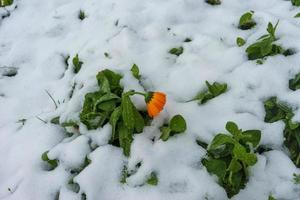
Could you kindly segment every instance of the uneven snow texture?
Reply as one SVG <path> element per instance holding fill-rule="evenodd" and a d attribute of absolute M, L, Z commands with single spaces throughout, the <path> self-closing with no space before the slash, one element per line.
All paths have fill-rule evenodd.
<path fill-rule="evenodd" d="M 280 0 L 223 0 L 221 6 L 212 6 L 201 0 L 153 0 L 149 1 L 137 0 L 52 0 L 48 1 L 32 0 L 15 0 L 14 5 L 7 9 L 11 11 L 10 16 L 0 20 L 0 67 L 13 67 L 17 69 L 17 75 L 12 77 L 0 76 L 0 199 L 9 200 L 53 200 L 59 191 L 59 200 L 74 200 L 81 199 L 81 194 L 85 193 L 88 200 L 200 200 L 204 199 L 215 200 L 227 199 L 224 189 L 218 185 L 216 177 L 209 174 L 200 162 L 207 152 L 195 143 L 197 138 L 209 143 L 216 134 L 223 131 L 226 121 L 235 121 L 243 129 L 260 129 L 262 133 L 261 144 L 271 146 L 274 150 L 258 156 L 258 162 L 250 170 L 250 179 L 245 189 L 232 198 L 238 200 L 267 200 L 270 193 L 278 199 L 291 200 L 300 199 L 300 187 L 294 184 L 292 174 L 300 172 L 289 159 L 288 154 L 282 146 L 283 138 L 282 133 L 284 126 L 282 122 L 268 124 L 263 122 L 264 116 L 263 100 L 273 95 L 293 106 L 296 114 L 294 120 L 300 120 L 300 90 L 294 92 L 288 89 L 288 80 L 300 71 L 299 61 L 300 53 L 287 57 L 280 55 L 268 58 L 263 65 L 256 65 L 255 61 L 248 61 L 244 49 L 264 33 L 268 22 L 280 21 L 277 34 L 279 38 L 278 43 L 287 48 L 291 47 L 299 51 L 300 47 L 300 19 L 293 17 L 300 9 L 292 6 L 290 1 Z M 123 156 L 121 149 L 107 144 L 111 133 L 111 125 L 92 131 L 87 131 L 82 123 L 80 127 L 81 133 L 68 138 L 61 127 L 39 120 L 49 121 L 53 117 L 60 115 L 62 120 L 72 119 L 77 120 L 82 106 L 85 94 L 98 88 L 95 77 L 98 71 L 108 68 L 123 74 L 122 84 L 126 90 L 133 89 L 144 90 L 128 71 L 134 62 L 140 67 L 144 87 L 148 90 L 166 92 L 168 100 L 165 109 L 142 134 L 135 135 L 131 155 L 128 159 Z M 159 127 L 165 118 L 181 113 L 185 117 L 188 127 L 185 133 L 171 138 L 166 142 L 159 140 L 152 141 L 153 137 L 159 138 Z M 225 82 L 229 85 L 229 91 L 201 106 L 194 102 L 184 103 L 205 87 L 205 80 Z M 73 192 L 67 185 L 72 176 L 70 170 L 84 162 L 85 155 L 93 162 L 73 179 L 80 185 L 79 193 Z M 255 11 L 254 18 L 257 23 L 256 27 L 247 31 L 237 29 L 239 17 L 245 12 L 251 10 Z M 63 59 L 68 55 L 74 57 L 77 52 L 84 63 L 78 75 L 72 72 L 71 58 L 67 69 Z M 60 159 L 59 165 L 54 171 L 46 171 L 41 154 L 48 150 L 50 159 Z M 128 179 L 127 184 L 120 184 L 121 173 L 125 163 L 132 171 L 139 162 L 143 163 L 136 173 Z M 142 185 L 153 170 L 158 173 L 159 182 L 157 186 Z M 169 48 L 184 46 L 184 53 L 178 57 L 168 53 Z M 246 38 L 247 44 L 242 47 L 237 47 L 235 39 L 239 36 Z M 47 91 L 60 103 L 57 110 L 46 92 Z M 78 19 L 79 10 L 83 10 L 87 16 L 83 21 Z M 145 107 L 141 99 L 135 97 L 134 102 L 141 108 Z M 73 97 L 68 98 L 74 82 L 76 84 Z M 186 37 L 192 38 L 192 42 L 182 43 Z M 8 11 L 0 7 L 0 16 Z M 105 57 L 103 52 L 109 52 L 110 58 Z M 27 119 L 24 125 L 17 120 Z"/>

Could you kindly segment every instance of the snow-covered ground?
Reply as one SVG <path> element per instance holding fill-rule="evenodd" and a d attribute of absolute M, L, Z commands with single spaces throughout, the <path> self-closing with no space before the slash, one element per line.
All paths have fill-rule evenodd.
<path fill-rule="evenodd" d="M 10 9 L 11 15 L 0 20 L 0 95 L 0 199 L 11 200 L 53 200 L 59 195 L 59 200 L 74 200 L 83 198 L 81 194 L 85 193 L 88 200 L 218 200 L 227 199 L 225 190 L 218 185 L 216 177 L 208 173 L 200 162 L 207 152 L 195 142 L 197 138 L 209 143 L 217 133 L 224 132 L 226 121 L 234 121 L 243 129 L 258 129 L 262 131 L 261 145 L 267 145 L 274 149 L 258 156 L 258 161 L 250 170 L 250 178 L 246 188 L 240 191 L 233 199 L 240 200 L 267 200 L 270 194 L 277 199 L 292 200 L 300 199 L 300 186 L 293 183 L 293 173 L 300 173 L 288 156 L 287 151 L 282 147 L 284 122 L 265 123 L 263 101 L 270 96 L 275 96 L 293 106 L 295 115 L 294 120 L 300 120 L 300 91 L 290 91 L 287 83 L 295 74 L 300 72 L 299 53 L 286 57 L 279 55 L 268 58 L 263 65 L 257 65 L 255 61 L 248 61 L 245 48 L 266 32 L 267 23 L 280 20 L 276 35 L 280 39 L 276 42 L 286 48 L 300 49 L 300 19 L 293 17 L 300 9 L 293 6 L 290 1 L 280 0 L 223 0 L 220 6 L 212 6 L 201 0 L 154 0 L 150 1 L 132 0 L 52 0 L 48 1 L 32 0 L 15 0 L 14 4 L 7 8 L 0 8 L 0 15 L 4 15 Z M 143 91 L 142 87 L 129 71 L 134 62 L 139 66 L 145 88 L 151 91 L 162 91 L 167 94 L 167 103 L 164 110 L 142 134 L 135 135 L 129 159 L 124 156 L 121 149 L 108 144 L 111 132 L 110 124 L 90 132 L 80 123 L 80 134 L 66 138 L 63 128 L 47 122 L 59 114 L 63 120 L 77 119 L 87 92 L 95 91 L 98 87 L 96 77 L 97 72 L 107 68 L 123 74 L 122 84 L 126 90 L 133 89 Z M 159 128 L 165 117 L 182 114 L 188 123 L 186 133 L 171 138 L 165 142 L 158 140 L 153 143 L 151 137 L 160 135 Z M 200 106 L 195 102 L 184 103 L 205 87 L 205 80 L 228 83 L 228 91 Z M 80 190 L 77 194 L 67 185 L 72 175 L 69 170 L 83 163 L 86 155 L 92 163 L 73 179 L 80 185 Z M 237 28 L 239 18 L 244 13 L 251 10 L 255 11 L 254 18 L 257 24 L 252 30 L 243 31 Z M 70 66 L 67 70 L 64 60 L 68 54 L 72 59 L 77 53 L 84 64 L 78 74 L 74 74 Z M 131 169 L 141 162 L 141 166 L 135 174 L 128 179 L 126 184 L 121 184 L 120 179 L 124 163 Z M 42 153 L 48 150 L 50 159 L 59 159 L 59 165 L 55 170 L 47 171 L 41 158 Z M 153 170 L 158 173 L 159 181 L 157 186 L 142 185 Z M 17 68 L 17 75 L 12 77 L 2 76 L 5 70 L 4 66 Z M 178 57 L 168 53 L 169 48 L 184 46 L 184 52 Z M 247 40 L 246 46 L 238 47 L 235 40 L 239 36 Z M 144 105 L 142 99 L 134 98 L 135 104 L 142 108 Z M 79 10 L 85 11 L 86 16 L 84 20 L 78 19 Z M 57 110 L 47 91 L 59 103 Z M 74 84 L 76 83 L 73 98 L 68 98 Z M 192 42 L 184 43 L 185 38 L 191 38 Z M 110 57 L 104 56 L 105 51 Z M 19 122 L 26 118 L 25 123 Z"/>

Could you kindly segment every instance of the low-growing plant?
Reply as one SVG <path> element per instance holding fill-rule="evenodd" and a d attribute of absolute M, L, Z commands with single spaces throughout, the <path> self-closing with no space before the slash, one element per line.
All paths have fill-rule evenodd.
<path fill-rule="evenodd" d="M 13 0 L 0 0 L 0 7 L 3 7 L 8 6 L 13 4 Z"/>
<path fill-rule="evenodd" d="M 183 42 L 187 43 L 192 41 L 192 39 L 190 38 L 185 38 L 185 40 Z"/>
<path fill-rule="evenodd" d="M 111 59 L 111 57 L 109 53 L 108 52 L 104 52 L 104 56 L 109 59 Z"/>
<path fill-rule="evenodd" d="M 250 11 L 245 13 L 240 17 L 239 21 L 238 28 L 243 30 L 247 30 L 253 28 L 256 24 L 257 23 L 253 20 L 252 16 L 253 18 L 254 11 Z"/>
<path fill-rule="evenodd" d="M 256 154 L 252 153 L 254 149 L 258 146 L 261 136 L 261 131 L 257 130 L 249 130 L 243 131 L 233 122 L 227 122 L 226 129 L 231 135 L 221 133 L 217 134 L 212 141 L 207 150 L 207 157 L 202 160 L 202 164 L 206 167 L 207 171 L 217 176 L 219 183 L 226 191 L 228 197 L 231 197 L 239 192 L 239 190 L 244 188 L 248 180 L 249 176 L 248 168 L 253 165 L 257 162 L 257 158 Z"/>
<path fill-rule="evenodd" d="M 158 178 L 155 172 L 153 172 L 149 175 L 151 176 L 147 179 L 146 183 L 150 185 L 156 186 L 158 183 Z"/>
<path fill-rule="evenodd" d="M 298 90 L 299 88 L 300 90 L 300 73 L 299 73 L 297 74 L 296 74 L 294 78 L 289 80 L 289 89 L 293 90 L 294 91 Z"/>
<path fill-rule="evenodd" d="M 221 1 L 219 0 L 205 0 L 205 2 L 211 5 L 220 5 L 221 3 Z"/>
<path fill-rule="evenodd" d="M 80 20 L 84 20 L 86 17 L 85 12 L 81 10 L 80 9 L 78 16 L 78 17 Z"/>
<path fill-rule="evenodd" d="M 112 127 L 112 134 L 110 143 L 114 145 L 122 147 L 124 155 L 129 156 L 131 143 L 133 140 L 133 134 L 142 132 L 148 118 L 143 111 L 138 110 L 132 102 L 130 97 L 136 94 L 144 96 L 147 105 L 148 115 L 151 117 L 157 116 L 162 109 L 165 103 L 165 94 L 158 92 L 150 92 L 144 93 L 132 91 L 124 92 L 120 82 L 122 76 L 110 70 L 106 69 L 98 73 L 97 76 L 98 84 L 100 88 L 99 91 L 93 92 L 86 94 L 82 110 L 80 114 L 80 121 L 87 126 L 88 129 L 95 129 L 103 126 L 108 123 L 110 123 Z"/>
<path fill-rule="evenodd" d="M 268 200 L 277 200 L 271 195 L 269 195 Z"/>
<path fill-rule="evenodd" d="M 74 73 L 78 73 L 80 70 L 83 63 L 82 60 L 81 62 L 77 53 L 76 55 L 72 60 L 73 65 L 73 69 Z"/>
<path fill-rule="evenodd" d="M 239 47 L 243 46 L 246 42 L 243 38 L 239 37 L 237 37 L 236 42 Z"/>
<path fill-rule="evenodd" d="M 281 102 L 277 101 L 277 97 L 271 97 L 264 101 L 264 106 L 266 114 L 264 120 L 265 122 L 272 123 L 281 120 L 290 120 L 293 115 L 292 110 L 285 104 Z"/>
<path fill-rule="evenodd" d="M 271 97 L 264 102 L 265 111 L 266 113 L 265 118 L 265 122 L 272 123 L 281 120 L 285 123 L 285 127 L 283 133 L 284 139 L 284 143 L 285 147 L 289 150 L 291 160 L 292 160 L 297 167 L 300 167 L 300 123 L 298 122 L 293 122 L 292 119 L 294 115 L 294 114 L 291 108 L 287 105 L 283 103 L 278 101 L 276 97 Z"/>
<path fill-rule="evenodd" d="M 225 83 L 221 83 L 215 82 L 212 84 L 210 84 L 207 80 L 206 83 L 207 89 L 198 93 L 193 99 L 188 101 L 188 102 L 193 101 L 198 101 L 198 104 L 203 104 L 212 99 L 218 96 L 227 91 L 227 84 Z"/>
<path fill-rule="evenodd" d="M 294 54 L 293 53 L 292 49 L 285 50 L 280 46 L 274 43 L 277 39 L 275 36 L 275 32 L 277 28 L 279 21 L 278 21 L 274 27 L 273 24 L 269 22 L 268 25 L 267 30 L 268 34 L 264 35 L 259 38 L 257 42 L 254 43 L 247 47 L 246 52 L 248 56 L 248 59 L 251 60 L 262 59 L 268 56 L 273 56 L 278 54 L 282 54 L 286 56 Z"/>
<path fill-rule="evenodd" d="M 180 47 L 173 48 L 169 50 L 169 53 L 174 55 L 179 56 L 183 53 L 184 49 L 181 45 Z"/>
<path fill-rule="evenodd" d="M 184 118 L 180 115 L 176 115 L 170 120 L 169 124 L 167 124 L 163 126 L 160 128 L 161 132 L 162 133 L 160 137 L 163 141 L 167 141 L 169 138 L 169 137 L 173 136 L 177 134 L 183 133 L 186 129 L 186 123 Z"/>

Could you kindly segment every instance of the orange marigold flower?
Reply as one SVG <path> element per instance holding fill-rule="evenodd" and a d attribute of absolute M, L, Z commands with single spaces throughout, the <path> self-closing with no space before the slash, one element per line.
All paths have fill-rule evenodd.
<path fill-rule="evenodd" d="M 154 117 L 158 115 L 163 109 L 166 102 L 166 95 L 164 93 L 158 92 L 148 92 L 145 99 L 147 104 L 147 108 L 148 114 L 150 117 Z"/>

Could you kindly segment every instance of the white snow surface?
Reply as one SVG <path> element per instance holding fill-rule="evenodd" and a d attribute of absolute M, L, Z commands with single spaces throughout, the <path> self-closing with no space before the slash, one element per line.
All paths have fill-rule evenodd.
<path fill-rule="evenodd" d="M 300 173 L 288 156 L 287 152 L 283 147 L 283 122 L 264 123 L 264 114 L 263 101 L 270 96 L 275 96 L 293 106 L 295 113 L 294 121 L 300 121 L 300 90 L 294 92 L 288 89 L 288 80 L 300 71 L 300 53 L 287 57 L 279 55 L 268 58 L 263 65 L 258 65 L 253 61 L 248 61 L 245 48 L 263 34 L 269 21 L 274 23 L 280 19 L 277 34 L 279 38 L 278 43 L 287 48 L 291 47 L 299 51 L 300 47 L 300 19 L 293 17 L 300 9 L 292 6 L 290 1 L 280 0 L 223 0 L 220 6 L 212 6 L 201 0 L 100 0 L 52 0 L 48 1 L 32 0 L 15 0 L 14 4 L 8 8 L 12 14 L 8 17 L 0 20 L 0 67 L 15 67 L 18 71 L 17 75 L 12 77 L 0 76 L 0 200 L 53 200 L 59 191 L 59 200 L 72 200 L 81 199 L 81 194 L 85 193 L 88 200 L 220 200 L 227 199 L 225 190 L 217 184 L 217 178 L 209 173 L 201 164 L 201 160 L 207 152 L 195 142 L 197 138 L 209 143 L 217 133 L 224 132 L 226 121 L 234 121 L 243 129 L 260 129 L 262 133 L 261 144 L 271 146 L 274 150 L 259 155 L 257 163 L 250 170 L 250 179 L 245 189 L 232 198 L 238 200 L 267 200 L 271 193 L 276 199 L 293 200 L 300 200 L 300 187 L 293 183 L 293 173 Z M 142 81 L 147 90 L 167 93 L 167 103 L 164 110 L 143 133 L 135 135 L 129 159 L 124 156 L 121 149 L 108 144 L 111 132 L 110 124 L 90 132 L 80 123 L 80 133 L 67 139 L 62 127 L 49 123 L 45 123 L 39 119 L 49 122 L 51 118 L 60 115 L 63 121 L 70 119 L 78 120 L 85 94 L 98 89 L 96 78 L 97 72 L 107 68 L 123 74 L 122 84 L 126 90 L 133 89 L 144 90 L 129 72 L 133 62 L 139 66 L 142 76 Z M 171 138 L 165 142 L 158 140 L 152 142 L 151 138 L 160 136 L 159 127 L 165 119 L 176 114 L 182 114 L 187 121 L 187 129 L 185 133 Z M 229 85 L 229 91 L 200 106 L 195 102 L 184 103 L 205 87 L 205 80 L 225 82 Z M 248 10 L 255 11 L 254 18 L 257 24 L 252 30 L 243 31 L 237 28 L 239 17 Z M 80 190 L 77 194 L 67 186 L 72 176 L 69 170 L 84 163 L 86 155 L 92 162 L 72 180 L 80 185 Z M 79 73 L 75 75 L 70 67 L 66 70 L 63 58 L 69 55 L 73 58 L 77 53 L 84 63 Z M 128 164 L 129 169 L 134 170 L 136 164 L 142 162 L 141 166 L 136 173 L 127 180 L 127 184 L 120 184 L 120 178 L 124 164 Z M 41 154 L 48 150 L 49 159 L 59 159 L 59 165 L 55 170 L 47 171 L 41 158 Z M 152 171 L 157 172 L 159 181 L 157 186 L 142 185 Z M 169 48 L 184 46 L 184 53 L 178 57 L 168 53 Z M 248 43 L 242 47 L 237 47 L 235 39 L 239 36 L 245 38 Z M 54 99 L 60 102 L 57 110 L 46 92 L 50 93 Z M 79 10 L 83 10 L 87 16 L 83 21 L 78 19 Z M 135 104 L 141 108 L 145 107 L 141 99 L 134 98 Z M 69 94 L 74 83 L 76 83 L 73 97 L 69 100 Z M 187 36 L 193 40 L 188 43 L 182 43 Z M 104 57 L 104 52 L 109 52 L 110 58 Z M 25 125 L 17 121 L 26 118 Z M 6 12 L 5 8 L 0 8 L 0 14 Z"/>

